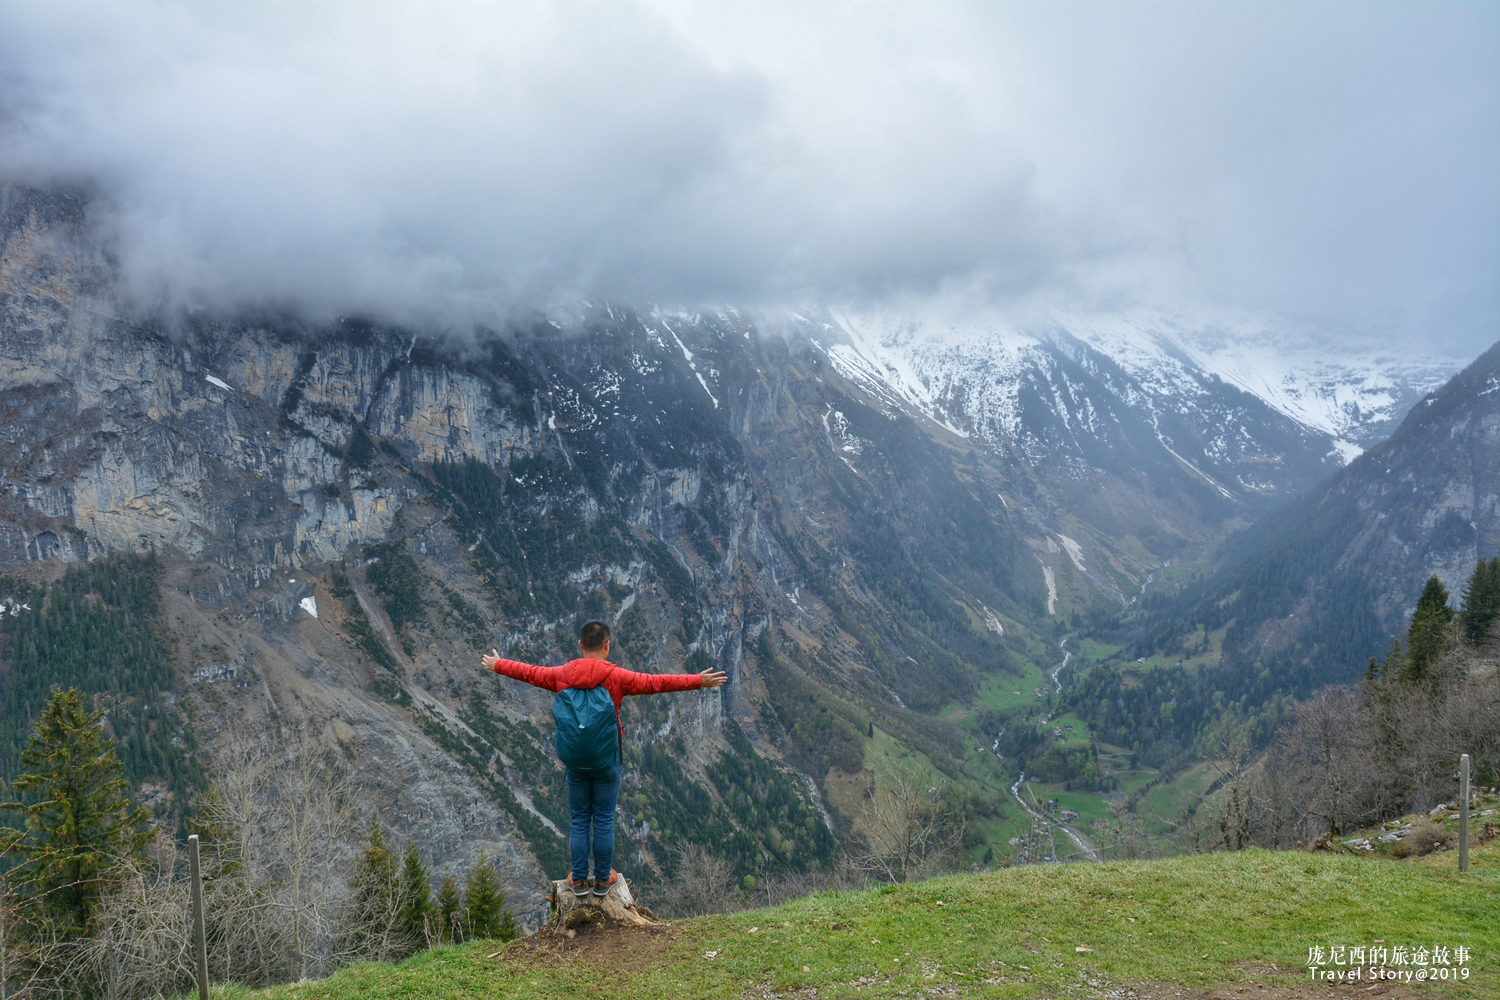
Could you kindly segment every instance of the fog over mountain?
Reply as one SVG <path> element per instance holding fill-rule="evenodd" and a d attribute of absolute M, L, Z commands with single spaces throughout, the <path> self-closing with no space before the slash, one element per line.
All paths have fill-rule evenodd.
<path fill-rule="evenodd" d="M 174 308 L 279 303 L 319 312 L 369 311 L 408 321 L 489 322 L 513 308 L 605 297 L 636 303 L 774 305 L 814 301 L 895 307 L 941 299 L 959 312 L 1020 316 L 1197 306 L 1285 317 L 1299 324 L 1473 355 L 1493 339 L 1500 308 L 1500 9 L 1492 5 L 949 5 L 373 5 L 353 3 L 228 5 L 131 2 L 0 5 L 0 172 L 15 182 L 80 184 L 138 305 Z"/>
<path fill-rule="evenodd" d="M 248 739 L 278 740 L 290 766 L 336 749 L 349 764 L 350 800 L 440 872 L 490 857 L 518 909 L 568 863 L 566 778 L 554 752 L 548 695 L 479 670 L 483 650 L 549 664 L 571 657 L 581 621 L 608 620 L 618 663 L 651 673 L 723 669 L 725 687 L 627 702 L 617 855 L 652 905 L 703 879 L 685 846 L 736 886 L 808 886 L 862 852 L 892 779 L 950 802 L 953 867 L 1112 856 L 1077 819 L 1129 812 L 1156 835 L 1215 789 L 1198 754 L 1264 746 L 1308 692 L 1358 676 L 1390 643 L 1428 575 L 1458 593 L 1475 563 L 1500 552 L 1500 290 L 1500 8 L 1493 5 L 409 3 L 0 3 L 0 792 L 5 792 L 53 686 L 75 687 L 106 709 L 132 793 L 170 828 L 189 816 Z M 355 858 L 353 827 L 324 838 Z"/>

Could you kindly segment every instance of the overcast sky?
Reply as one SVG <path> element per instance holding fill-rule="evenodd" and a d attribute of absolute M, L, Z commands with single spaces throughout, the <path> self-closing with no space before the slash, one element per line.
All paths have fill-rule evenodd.
<path fill-rule="evenodd" d="M 0 2 L 0 172 L 16 180 L 58 178 L 91 182 L 130 289 L 145 303 L 222 305 L 279 300 L 329 310 L 482 317 L 515 301 L 539 305 L 601 295 L 636 304 L 918 303 L 935 295 L 982 309 L 1173 309 L 1187 305 L 1236 308 L 1475 353 L 1500 334 L 1500 4 L 952 3 L 623 4 L 39 2 Z"/>

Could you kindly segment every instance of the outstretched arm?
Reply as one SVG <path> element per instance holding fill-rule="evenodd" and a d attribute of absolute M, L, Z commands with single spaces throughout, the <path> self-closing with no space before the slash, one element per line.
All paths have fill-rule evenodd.
<path fill-rule="evenodd" d="M 721 671 L 710 669 L 700 673 L 678 674 L 650 674 L 618 669 L 614 675 L 618 681 L 623 695 L 640 695 L 671 692 L 721 686 L 726 682 L 727 676 Z"/>
<path fill-rule="evenodd" d="M 495 672 L 547 690 L 558 691 L 566 686 L 562 681 L 557 667 L 544 667 L 501 658 L 493 648 L 490 653 L 481 657 L 484 667 Z"/>

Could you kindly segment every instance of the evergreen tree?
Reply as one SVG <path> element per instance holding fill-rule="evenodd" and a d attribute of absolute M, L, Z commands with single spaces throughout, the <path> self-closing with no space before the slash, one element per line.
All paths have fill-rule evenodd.
<path fill-rule="evenodd" d="M 365 846 L 351 878 L 352 896 L 345 945 L 360 955 L 382 959 L 391 957 L 393 930 L 404 939 L 404 928 L 400 927 L 399 876 L 396 856 L 385 844 L 384 831 L 377 817 L 372 816 Z"/>
<path fill-rule="evenodd" d="M 1428 579 L 1418 602 L 1408 632 L 1408 659 L 1403 680 L 1416 681 L 1426 677 L 1430 667 L 1451 648 L 1454 611 L 1448 604 L 1449 593 L 1436 575 Z"/>
<path fill-rule="evenodd" d="M 1384 659 L 1380 673 L 1381 678 L 1388 682 L 1405 678 L 1409 669 L 1409 659 L 1408 652 L 1399 636 L 1392 640 L 1392 644 Z"/>
<path fill-rule="evenodd" d="M 434 909 L 439 921 L 439 938 L 444 942 L 459 942 L 463 937 L 459 921 L 462 903 L 457 881 L 451 873 L 445 871 L 440 881 Z"/>
<path fill-rule="evenodd" d="M 409 843 L 405 846 L 400 881 L 400 905 L 402 928 L 415 947 L 420 949 L 428 946 L 428 933 L 442 929 L 430 927 L 429 914 L 432 909 L 430 882 L 427 870 L 413 844 Z"/>
<path fill-rule="evenodd" d="M 163 781 L 171 792 L 166 807 L 178 820 L 203 774 L 193 755 L 194 738 L 181 713 L 164 695 L 176 684 L 170 638 L 160 613 L 159 588 L 162 565 L 152 552 L 145 555 L 116 555 L 72 567 L 48 588 L 36 588 L 9 579 L 0 589 L 33 607 L 28 613 L 0 616 L 0 647 L 8 643 L 9 671 L 0 677 L 0 775 L 7 779 L 25 767 L 18 763 L 35 721 L 56 689 L 76 686 L 88 703 L 107 710 L 110 732 L 125 776 L 132 787 L 148 779 Z"/>
<path fill-rule="evenodd" d="M 475 938 L 488 938 L 509 941 L 515 937 L 514 922 L 510 913 L 504 906 L 505 896 L 499 885 L 491 861 L 482 850 L 477 861 L 467 875 L 465 883 L 464 905 L 467 912 L 470 931 Z"/>
<path fill-rule="evenodd" d="M 132 804 L 124 793 L 127 783 L 113 745 L 102 725 L 103 711 L 88 711 L 77 689 L 56 692 L 48 702 L 20 759 L 26 770 L 11 784 L 22 800 L 3 804 L 6 810 L 25 810 L 25 830 L 7 830 L 0 848 L 16 850 L 23 859 L 10 880 L 34 908 L 32 914 L 55 919 L 63 936 L 90 934 L 97 901 L 107 878 L 126 860 L 143 857 L 149 835 L 150 811 Z"/>
<path fill-rule="evenodd" d="M 1478 644 L 1484 641 L 1500 612 L 1500 556 L 1486 560 L 1479 561 L 1462 595 L 1462 604 L 1459 619 L 1463 641 L 1469 644 Z"/>

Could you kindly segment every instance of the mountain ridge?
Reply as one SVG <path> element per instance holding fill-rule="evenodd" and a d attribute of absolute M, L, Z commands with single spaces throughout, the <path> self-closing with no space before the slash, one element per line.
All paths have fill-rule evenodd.
<path fill-rule="evenodd" d="M 1217 564 L 1181 591 L 1149 601 L 1132 626 L 1116 625 L 1116 635 L 1129 635 L 1130 645 L 1117 661 L 1100 668 L 1067 693 L 1065 701 L 1107 738 L 1143 741 L 1159 759 L 1181 761 L 1196 753 L 1212 758 L 1241 734 L 1251 746 L 1265 745 L 1288 698 L 1306 698 L 1323 685 L 1353 683 L 1405 628 L 1408 614 L 1429 575 L 1440 577 L 1456 600 L 1476 563 L 1500 553 L 1500 349 L 1499 343 L 1414 407 L 1394 434 L 1309 493 L 1266 515 L 1227 542 Z M 1219 657 L 1185 667 L 1214 637 L 1218 637 Z"/>
<path fill-rule="evenodd" d="M 620 825 L 635 863 L 670 871 L 669 840 L 717 833 L 751 866 L 814 866 L 853 827 L 876 731 L 955 775 L 970 737 L 936 712 L 1054 656 L 1056 639 L 1085 620 L 1108 620 L 1163 578 L 1171 561 L 1197 559 L 1225 533 L 1327 474 L 1331 441 L 1242 390 L 1193 375 L 1194 396 L 1172 404 L 1124 366 L 1078 340 L 1057 339 L 1008 385 L 1020 422 L 986 421 L 960 394 L 899 386 L 875 358 L 862 357 L 835 317 L 639 311 L 597 302 L 566 322 L 536 314 L 462 342 L 352 316 L 322 324 L 284 313 L 139 317 L 111 299 L 111 262 L 88 238 L 86 198 L 10 187 L 0 190 L 0 418 L 0 567 L 23 587 L 51 586 L 72 563 L 154 549 L 163 561 L 162 611 L 176 648 L 176 682 L 161 696 L 213 749 L 234 727 L 307 729 L 359 756 L 366 803 L 441 862 L 488 850 L 516 886 L 555 861 L 560 802 L 544 706 L 532 692 L 476 675 L 477 651 L 491 647 L 534 662 L 566 656 L 580 617 L 610 618 L 623 662 L 646 670 L 718 664 L 733 680 L 721 693 L 633 706 L 632 776 Z M 1188 403 L 1200 397 L 1237 416 L 1239 433 L 1225 437 Z M 725 770 L 741 738 L 752 750 L 750 772 Z M 768 819 L 769 802 L 801 819 L 787 831 Z"/>

